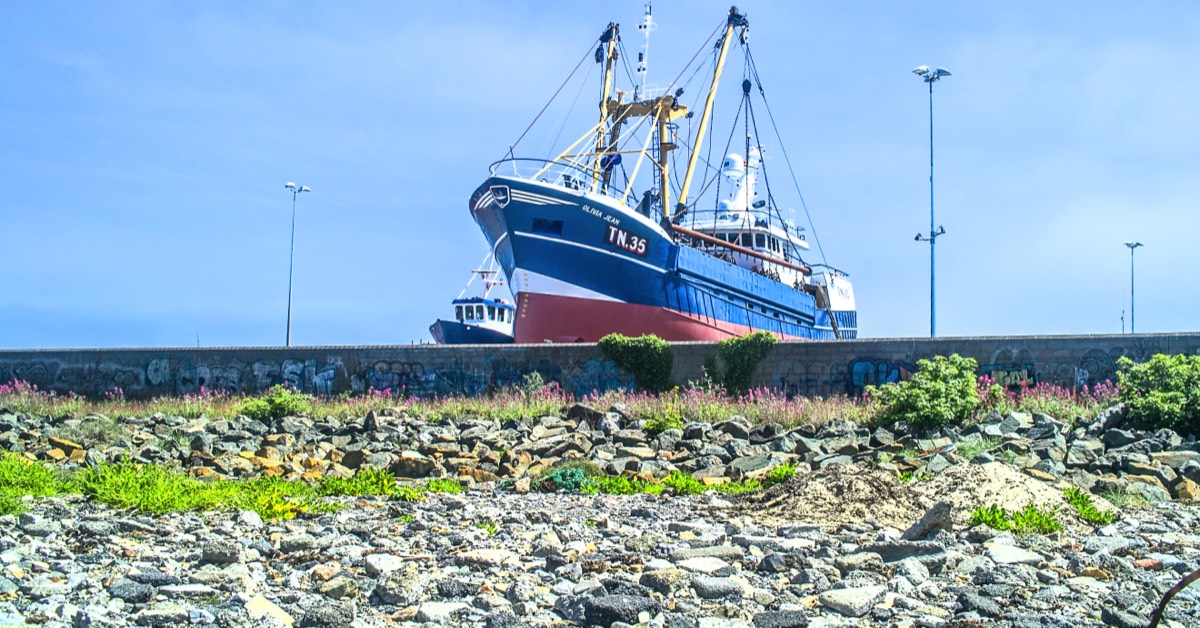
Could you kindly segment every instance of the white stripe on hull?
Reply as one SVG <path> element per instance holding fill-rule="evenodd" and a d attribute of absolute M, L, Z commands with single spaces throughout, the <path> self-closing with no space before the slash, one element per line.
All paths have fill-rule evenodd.
<path fill-rule="evenodd" d="M 516 297 L 522 292 L 616 302 L 622 302 L 612 297 L 554 278 L 521 268 L 515 268 L 509 280 L 509 286 Z"/>

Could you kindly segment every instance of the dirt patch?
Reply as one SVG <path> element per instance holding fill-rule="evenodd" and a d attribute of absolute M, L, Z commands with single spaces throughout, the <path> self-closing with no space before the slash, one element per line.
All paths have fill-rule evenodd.
<path fill-rule="evenodd" d="M 1057 510 L 1059 520 L 1072 529 L 1087 527 L 1066 500 L 1060 487 L 1034 478 L 1003 462 L 982 465 L 963 463 L 954 465 L 928 480 L 908 483 L 901 482 L 894 474 L 859 464 L 832 467 L 806 474 L 796 475 L 783 483 L 761 492 L 745 494 L 735 501 L 734 511 L 768 525 L 790 522 L 807 522 L 830 528 L 849 523 L 860 523 L 869 518 L 902 530 L 907 529 L 935 503 L 943 500 L 952 503 L 955 528 L 965 527 L 974 508 L 998 504 L 1011 511 L 1021 509 L 1030 504 Z M 1114 506 L 1093 494 L 1093 501 L 1100 510 L 1113 510 Z"/>
<path fill-rule="evenodd" d="M 929 499 L 950 501 L 953 505 L 955 526 L 965 526 L 972 510 L 978 507 L 997 504 L 1010 511 L 1024 509 L 1029 503 L 1041 508 L 1057 509 L 1059 520 L 1068 524 L 1085 525 L 1065 498 L 1060 487 L 1032 477 L 1010 465 L 1000 462 L 994 462 L 983 465 L 971 464 L 956 464 L 930 479 L 913 485 L 913 490 Z M 1112 510 L 1113 506 L 1098 496 L 1092 496 L 1093 501 L 1100 510 Z"/>
<path fill-rule="evenodd" d="M 892 473 L 871 469 L 864 465 L 839 465 L 805 474 L 799 474 L 763 492 L 744 494 L 735 506 L 738 511 L 768 525 L 786 522 L 810 522 L 826 527 L 834 527 L 848 523 L 859 523 L 869 518 L 903 530 L 916 521 L 934 502 L 912 489 L 912 485 L 901 482 Z"/>

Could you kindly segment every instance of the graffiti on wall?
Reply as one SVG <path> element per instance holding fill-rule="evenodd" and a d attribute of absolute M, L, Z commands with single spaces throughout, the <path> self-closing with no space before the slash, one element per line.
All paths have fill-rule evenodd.
<path fill-rule="evenodd" d="M 978 370 L 981 375 L 986 375 L 996 384 L 1007 388 L 1010 387 L 1031 386 L 1036 384 L 1036 377 L 1033 363 L 1020 365 L 1012 364 L 991 364 L 978 366 Z"/>
<path fill-rule="evenodd" d="M 856 396 L 862 393 L 867 386 L 876 386 L 889 383 L 894 383 L 908 379 L 917 369 L 917 365 L 906 361 L 875 357 L 867 357 L 853 359 L 848 366 L 849 379 L 847 393 L 852 396 Z"/>

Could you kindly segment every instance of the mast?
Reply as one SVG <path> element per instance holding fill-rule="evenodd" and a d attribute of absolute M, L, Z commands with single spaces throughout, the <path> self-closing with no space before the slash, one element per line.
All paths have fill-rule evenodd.
<path fill-rule="evenodd" d="M 735 28 L 739 27 L 743 28 L 743 35 L 749 24 L 745 17 L 737 11 L 737 7 L 733 5 L 730 9 L 725 32 L 720 43 L 720 49 L 717 64 L 703 110 L 697 135 L 684 177 L 679 200 L 675 207 L 675 212 L 671 219 L 671 223 L 677 223 L 686 212 L 686 205 L 691 182 L 706 132 L 719 80 L 722 73 L 730 43 L 731 37 Z M 667 206 L 664 202 L 664 214 Z"/>
<path fill-rule="evenodd" d="M 601 162 L 604 156 L 605 142 L 605 124 L 609 117 L 609 95 L 611 91 L 613 76 L 613 71 L 617 57 L 617 45 L 619 41 L 619 25 L 611 22 L 600 38 L 601 47 L 597 49 L 596 62 L 604 61 L 603 87 L 600 105 L 600 123 L 597 134 L 595 151 L 596 155 L 593 168 L 593 189 L 599 181 L 601 168 Z"/>

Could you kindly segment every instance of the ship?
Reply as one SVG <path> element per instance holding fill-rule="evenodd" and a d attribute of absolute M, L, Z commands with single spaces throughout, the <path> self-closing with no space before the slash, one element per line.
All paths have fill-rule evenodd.
<path fill-rule="evenodd" d="M 650 31 L 655 27 L 648 4 L 640 27 L 647 41 L 639 55 L 634 85 L 619 89 L 617 74 L 624 51 L 618 23 L 609 23 L 595 42 L 594 62 L 602 66 L 599 122 L 556 156 L 518 157 L 512 145 L 470 197 L 469 209 L 505 274 L 516 301 L 515 343 L 594 342 L 611 332 L 632 336 L 652 334 L 668 341 L 719 340 L 765 330 L 782 339 L 838 339 L 858 336 L 854 290 L 847 273 L 823 263 L 812 263 L 806 230 L 783 217 L 785 211 L 767 184 L 767 149 L 760 140 L 752 90 L 759 77 L 749 49 L 749 19 L 734 6 L 693 59 L 712 60 L 698 116 L 683 101 L 684 87 L 676 82 L 658 90 L 647 86 L 645 77 Z M 727 147 L 718 166 L 702 157 L 721 75 L 735 48 L 744 62 L 741 97 Z M 687 164 L 678 180 L 674 172 L 684 154 Z M 757 96 L 766 97 L 760 82 Z"/>
<path fill-rule="evenodd" d="M 493 259 L 490 254 L 480 266 L 472 271 L 471 279 L 457 297 L 450 302 L 454 316 L 450 319 L 437 319 L 428 329 L 438 344 L 510 344 L 514 339 L 515 304 L 492 294 L 496 287 L 504 285 L 504 280 L 498 276 L 498 271 L 487 263 Z M 480 280 L 480 294 L 467 296 L 468 292 L 476 279 Z"/>

